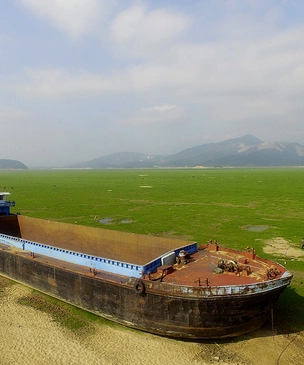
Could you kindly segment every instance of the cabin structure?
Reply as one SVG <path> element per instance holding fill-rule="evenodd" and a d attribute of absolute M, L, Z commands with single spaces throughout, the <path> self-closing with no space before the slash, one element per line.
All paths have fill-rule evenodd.
<path fill-rule="evenodd" d="M 15 202 L 13 201 L 9 201 L 5 198 L 11 194 L 8 192 L 0 192 L 0 215 L 10 215 L 10 208 L 11 206 L 15 206 Z"/>

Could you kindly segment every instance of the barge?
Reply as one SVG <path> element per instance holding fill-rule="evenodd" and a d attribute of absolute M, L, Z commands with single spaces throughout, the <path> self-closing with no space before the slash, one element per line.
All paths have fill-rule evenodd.
<path fill-rule="evenodd" d="M 15 203 L 7 200 L 8 192 L 2 192 L 0 196 L 0 274 L 23 284 L 123 325 L 155 334 L 184 339 L 199 339 L 222 338 L 237 336 L 257 329 L 265 322 L 280 294 L 291 282 L 292 274 L 278 263 L 258 257 L 252 248 L 247 247 L 244 251 L 234 250 L 223 247 L 214 241 L 199 246 L 197 242 L 128 233 L 45 220 L 10 213 L 10 208 Z"/>

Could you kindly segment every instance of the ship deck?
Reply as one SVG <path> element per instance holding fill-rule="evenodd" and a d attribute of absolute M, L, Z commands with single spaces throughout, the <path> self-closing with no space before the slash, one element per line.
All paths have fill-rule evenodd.
<path fill-rule="evenodd" d="M 244 252 L 231 250 L 219 246 L 217 251 L 207 247 L 199 250 L 188 258 L 187 262 L 179 263 L 171 265 L 160 266 L 157 271 L 148 275 L 144 275 L 142 279 L 154 282 L 161 282 L 180 286 L 195 287 L 200 286 L 204 287 L 209 286 L 216 286 L 247 285 L 261 283 L 270 279 L 278 278 L 282 276 L 286 270 L 284 267 L 272 261 L 261 259 L 251 252 Z M 84 275 L 95 277 L 95 278 L 120 283 L 127 283 L 129 277 L 101 270 L 93 270 L 89 267 L 61 260 L 43 255 L 38 255 L 28 251 L 0 244 L 0 249 L 4 250 L 8 250 L 15 254 L 56 267 L 58 267 Z M 218 267 L 219 260 L 237 263 L 237 267 L 232 271 L 225 269 L 221 271 Z M 270 273 L 274 274 L 271 278 Z"/>
<path fill-rule="evenodd" d="M 171 273 L 163 277 L 162 281 L 168 283 L 190 286 L 210 286 L 241 285 L 254 284 L 269 280 L 269 271 L 272 270 L 276 273 L 273 277 L 278 277 L 284 273 L 285 269 L 280 264 L 275 264 L 271 261 L 259 258 L 255 255 L 247 255 L 252 257 L 250 258 L 245 257 L 245 252 L 228 250 L 224 248 L 219 247 L 218 251 L 209 250 L 208 248 L 199 251 L 191 256 L 190 260 L 185 264 L 175 264 L 174 269 Z M 233 261 L 234 265 L 232 270 L 228 263 L 228 268 L 221 270 L 218 267 L 218 262 L 221 260 L 229 263 Z"/>

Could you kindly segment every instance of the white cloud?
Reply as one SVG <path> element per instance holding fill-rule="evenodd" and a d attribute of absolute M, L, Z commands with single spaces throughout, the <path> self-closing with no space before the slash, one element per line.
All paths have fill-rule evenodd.
<path fill-rule="evenodd" d="M 151 107 L 149 108 L 143 108 L 142 110 L 145 112 L 155 112 L 153 111 L 161 112 L 165 112 L 170 111 L 177 108 L 177 106 L 176 105 L 164 104 L 163 105 Z"/>
<path fill-rule="evenodd" d="M 85 34 L 95 33 L 99 27 L 98 23 L 103 19 L 107 10 L 107 2 L 104 0 L 31 0 L 18 0 L 21 4 L 35 13 L 38 17 L 46 19 L 57 28 L 64 31 L 71 36 L 76 37 Z"/>
<path fill-rule="evenodd" d="M 0 120 L 3 128 L 7 123 L 17 122 L 18 123 L 28 117 L 28 113 L 24 110 L 13 108 L 5 106 L 0 106 Z"/>
<path fill-rule="evenodd" d="M 10 83 L 0 87 L 28 98 L 43 98 L 51 100 L 80 97 L 84 99 L 106 95 L 140 95 L 148 100 L 168 100 L 168 103 L 142 109 L 142 112 L 134 117 L 135 122 L 151 123 L 178 118 L 178 105 L 185 105 L 191 103 L 199 108 L 209 120 L 219 121 L 245 120 L 259 117 L 288 115 L 292 110 L 301 110 L 304 91 L 304 45 L 302 28 L 294 28 L 254 42 L 232 41 L 223 44 L 215 42 L 207 44 L 179 44 L 166 50 L 166 54 L 160 56 L 159 62 L 142 63 L 116 70 L 112 69 L 110 74 L 99 72 L 90 72 L 83 70 L 68 71 L 60 68 L 40 69 L 26 69 L 27 82 Z"/>
<path fill-rule="evenodd" d="M 163 8 L 149 11 L 144 5 L 130 7 L 118 14 L 112 23 L 110 28 L 112 40 L 115 42 L 116 50 L 122 51 L 127 53 L 132 57 L 136 56 L 151 55 L 156 51 L 162 49 L 164 46 L 173 41 L 184 32 L 189 25 L 189 19 L 182 13 Z"/>
<path fill-rule="evenodd" d="M 173 123 L 180 122 L 185 115 L 185 111 L 183 107 L 175 105 L 165 104 L 161 105 L 147 108 L 141 108 L 141 110 L 134 112 L 130 111 L 118 120 L 117 123 L 121 125 L 150 125 L 157 124 L 166 125 L 169 123 Z"/>
<path fill-rule="evenodd" d="M 86 69 L 74 69 L 69 67 L 25 69 L 25 82 L 10 82 L 0 87 L 14 93 L 18 93 L 28 99 L 45 99 L 51 101 L 78 98 L 107 97 L 120 96 L 141 98 L 140 105 L 151 105 L 151 100 L 155 100 L 155 106 L 146 107 L 137 112 L 131 111 L 121 119 L 122 123 L 139 125 L 175 122 L 184 117 L 189 104 L 195 106 L 198 119 L 227 124 L 233 121 L 242 121 L 263 118 L 285 118 L 292 112 L 302 110 L 302 98 L 304 94 L 304 54 L 303 27 L 299 26 L 280 31 L 267 33 L 262 37 L 258 34 L 255 40 L 251 37 L 254 32 L 248 31 L 251 35 L 249 40 L 227 36 L 223 41 L 213 40 L 182 43 L 179 37 L 186 29 L 189 24 L 188 18 L 184 15 L 164 9 L 150 11 L 145 6 L 134 6 L 118 14 L 114 21 L 111 29 L 116 46 L 120 45 L 123 50 L 143 56 L 152 49 L 151 57 L 145 58 L 135 64 L 131 62 L 124 63 L 124 58 L 114 59 L 112 68 L 107 72 L 101 69 L 91 72 Z M 22 0 L 29 4 L 36 4 L 35 0 Z M 168 104 L 156 104 L 164 99 Z M 89 0 L 89 7 L 96 2 Z M 51 1 L 41 2 L 50 6 Z M 58 9 L 59 0 L 54 2 Z M 256 21 L 252 30 L 259 25 Z M 236 23 L 234 30 L 239 29 Z M 66 2 L 71 7 L 71 1 Z M 115 105 L 115 99 L 110 101 Z"/>
<path fill-rule="evenodd" d="M 299 27 L 278 33 L 253 42 L 240 41 L 214 42 L 195 44 L 175 44 L 158 54 L 158 60 L 144 61 L 136 65 L 127 65 L 115 69 L 114 65 L 110 72 L 97 71 L 93 72 L 82 69 L 48 68 L 25 69 L 25 81 L 14 83 L 12 79 L 5 85 L 6 89 L 20 93 L 28 97 L 50 98 L 99 95 L 105 94 L 136 93 L 148 96 L 158 95 L 165 100 L 170 94 L 170 101 L 180 104 L 181 100 L 206 103 L 212 98 L 220 98 L 227 95 L 241 97 L 258 98 L 272 94 L 272 98 L 295 95 L 303 92 L 303 77 L 304 51 L 303 28 Z M 237 106 L 242 109 L 242 104 Z"/>
<path fill-rule="evenodd" d="M 80 96 L 85 99 L 93 95 L 100 95 L 106 93 L 116 92 L 125 90 L 124 81 L 119 77 L 114 75 L 112 76 L 104 75 L 97 73 L 88 72 L 83 70 L 74 70 L 72 73 L 60 68 L 44 68 L 42 69 L 25 69 L 25 75 L 26 81 L 15 83 L 15 84 L 11 82 L 1 87 L 14 93 L 20 94 L 24 97 L 28 99 L 36 98 L 41 99 L 55 100 L 61 98 L 72 98 Z"/>

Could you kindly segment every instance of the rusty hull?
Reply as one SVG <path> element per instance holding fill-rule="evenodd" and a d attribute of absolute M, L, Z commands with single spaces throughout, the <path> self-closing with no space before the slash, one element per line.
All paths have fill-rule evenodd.
<path fill-rule="evenodd" d="M 229 250 L 213 244 L 202 247 L 194 254 L 184 260 L 173 265 L 161 267 L 156 272 L 146 274 L 140 279 L 99 271 L 92 272 L 89 268 L 40 255 L 33 256 L 30 252 L 0 244 L 0 274 L 113 321 L 131 327 L 156 334 L 179 338 L 203 339 L 233 337 L 255 330 L 263 324 L 269 315 L 271 309 L 281 293 L 290 282 L 292 277 L 284 267 L 271 261 L 258 258 L 251 249 L 244 252 Z M 232 271 L 228 269 L 221 272 L 217 269 L 219 259 L 241 262 L 240 269 Z M 30 231 L 37 236 L 33 229 L 38 226 L 39 220 L 31 220 L 21 219 L 22 223 L 18 227 L 20 236 L 23 231 Z M 6 226 L 5 234 L 18 234 L 12 222 Z M 117 242 L 121 245 L 126 244 L 118 238 L 123 237 L 116 233 Z M 52 229 L 48 231 L 47 236 L 51 237 L 57 231 Z M 32 222 L 32 227 L 25 228 L 26 222 Z M 61 240 L 64 240 L 64 232 L 60 231 Z M 171 242 L 168 241 L 167 251 L 171 249 Z M 70 228 L 75 236 L 75 226 Z M 85 242 L 91 242 L 87 236 Z M 39 230 L 40 238 L 44 235 Z M 71 240 L 68 245 L 74 245 Z M 0 230 L 4 230 L 3 225 Z"/>

